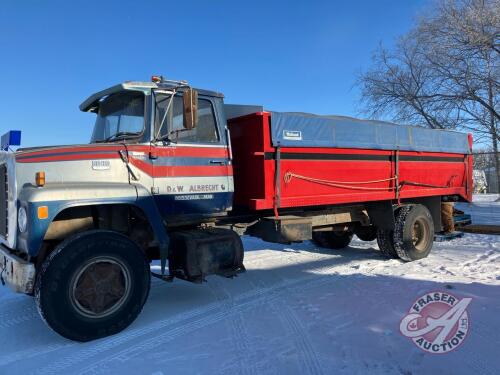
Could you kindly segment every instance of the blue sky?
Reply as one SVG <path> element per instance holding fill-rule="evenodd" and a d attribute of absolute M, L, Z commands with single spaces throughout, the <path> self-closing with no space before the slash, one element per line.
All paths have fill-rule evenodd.
<path fill-rule="evenodd" d="M 91 93 L 125 80 L 148 80 L 152 74 L 162 74 L 169 78 L 188 80 L 193 86 L 224 92 L 227 103 L 262 104 L 268 109 L 283 111 L 302 111 L 323 114 L 358 115 L 358 92 L 353 86 L 356 74 L 369 65 L 371 53 L 380 42 L 390 45 L 396 37 L 407 31 L 420 11 L 429 3 L 425 0 L 405 1 L 398 0 L 356 1 L 249 1 L 206 0 L 162 1 L 80 1 L 2 0 L 0 7 L 0 78 L 3 88 L 0 92 L 0 135 L 11 128 L 23 130 L 23 146 L 81 143 L 88 143 L 94 119 L 93 115 L 79 112 L 78 105 Z"/>

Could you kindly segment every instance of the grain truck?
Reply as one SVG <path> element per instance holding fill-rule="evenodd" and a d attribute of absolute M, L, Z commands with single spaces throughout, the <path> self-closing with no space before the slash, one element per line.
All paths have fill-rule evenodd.
<path fill-rule="evenodd" d="M 342 117 L 268 111 L 259 106 L 225 104 L 223 94 L 194 88 L 184 81 L 173 81 L 156 76 L 149 82 L 127 81 L 92 95 L 79 106 L 81 110 L 95 115 L 96 119 L 89 144 L 27 148 L 0 153 L 0 280 L 15 291 L 33 296 L 41 316 L 52 329 L 70 340 L 87 341 L 119 332 L 131 324 L 140 312 L 148 296 L 151 276 L 167 281 L 178 279 L 201 284 L 210 275 L 232 277 L 244 271 L 242 235 L 256 236 L 270 242 L 289 243 L 310 240 L 327 249 L 346 248 L 355 234 L 362 240 L 376 240 L 383 257 L 411 261 L 427 257 L 431 250 L 435 231 L 441 231 L 440 206 L 442 202 L 471 201 L 472 183 L 471 136 L 462 133 Z M 150 264 L 158 260 L 160 270 L 152 274 Z"/>

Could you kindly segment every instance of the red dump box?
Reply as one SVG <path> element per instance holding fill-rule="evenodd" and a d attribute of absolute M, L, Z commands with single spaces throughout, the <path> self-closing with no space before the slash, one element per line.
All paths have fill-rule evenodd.
<path fill-rule="evenodd" d="M 319 116 L 303 114 L 270 112 L 258 112 L 229 120 L 234 165 L 235 205 L 252 210 L 260 210 L 306 206 L 320 206 L 384 200 L 395 200 L 431 196 L 458 196 L 460 200 L 471 201 L 472 179 L 471 135 L 461 133 L 334 116 Z"/>

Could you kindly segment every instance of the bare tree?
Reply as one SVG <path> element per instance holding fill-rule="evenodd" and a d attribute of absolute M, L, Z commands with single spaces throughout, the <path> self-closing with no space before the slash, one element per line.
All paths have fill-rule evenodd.
<path fill-rule="evenodd" d="M 474 169 L 483 170 L 488 170 L 495 167 L 494 157 L 495 155 L 491 148 L 483 148 L 485 149 L 476 150 L 474 153 L 473 161 L 473 165 Z"/>
<path fill-rule="evenodd" d="M 498 181 L 500 187 L 500 163 L 498 159 L 500 136 L 499 126 L 500 112 L 500 0 L 439 0 L 428 14 L 423 15 L 412 30 L 398 40 L 394 48 L 389 51 L 380 46 L 373 55 L 372 67 L 358 77 L 364 111 L 371 117 L 390 117 L 394 120 L 436 128 L 455 128 L 472 132 L 476 140 L 490 143 L 496 156 L 495 163 Z"/>

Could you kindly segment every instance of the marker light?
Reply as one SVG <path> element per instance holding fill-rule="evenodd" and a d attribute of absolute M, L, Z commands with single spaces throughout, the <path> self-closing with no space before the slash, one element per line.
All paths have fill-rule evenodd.
<path fill-rule="evenodd" d="M 36 173 L 35 178 L 36 186 L 41 187 L 43 187 L 45 184 L 45 172 L 41 171 L 40 171 Z"/>
<path fill-rule="evenodd" d="M 48 206 L 39 206 L 38 209 L 37 214 L 38 212 L 38 219 L 47 219 L 49 215 L 48 214 Z"/>
<path fill-rule="evenodd" d="M 155 75 L 151 77 L 151 81 L 155 83 L 160 83 L 162 81 L 162 77 L 161 76 L 157 76 Z"/>

